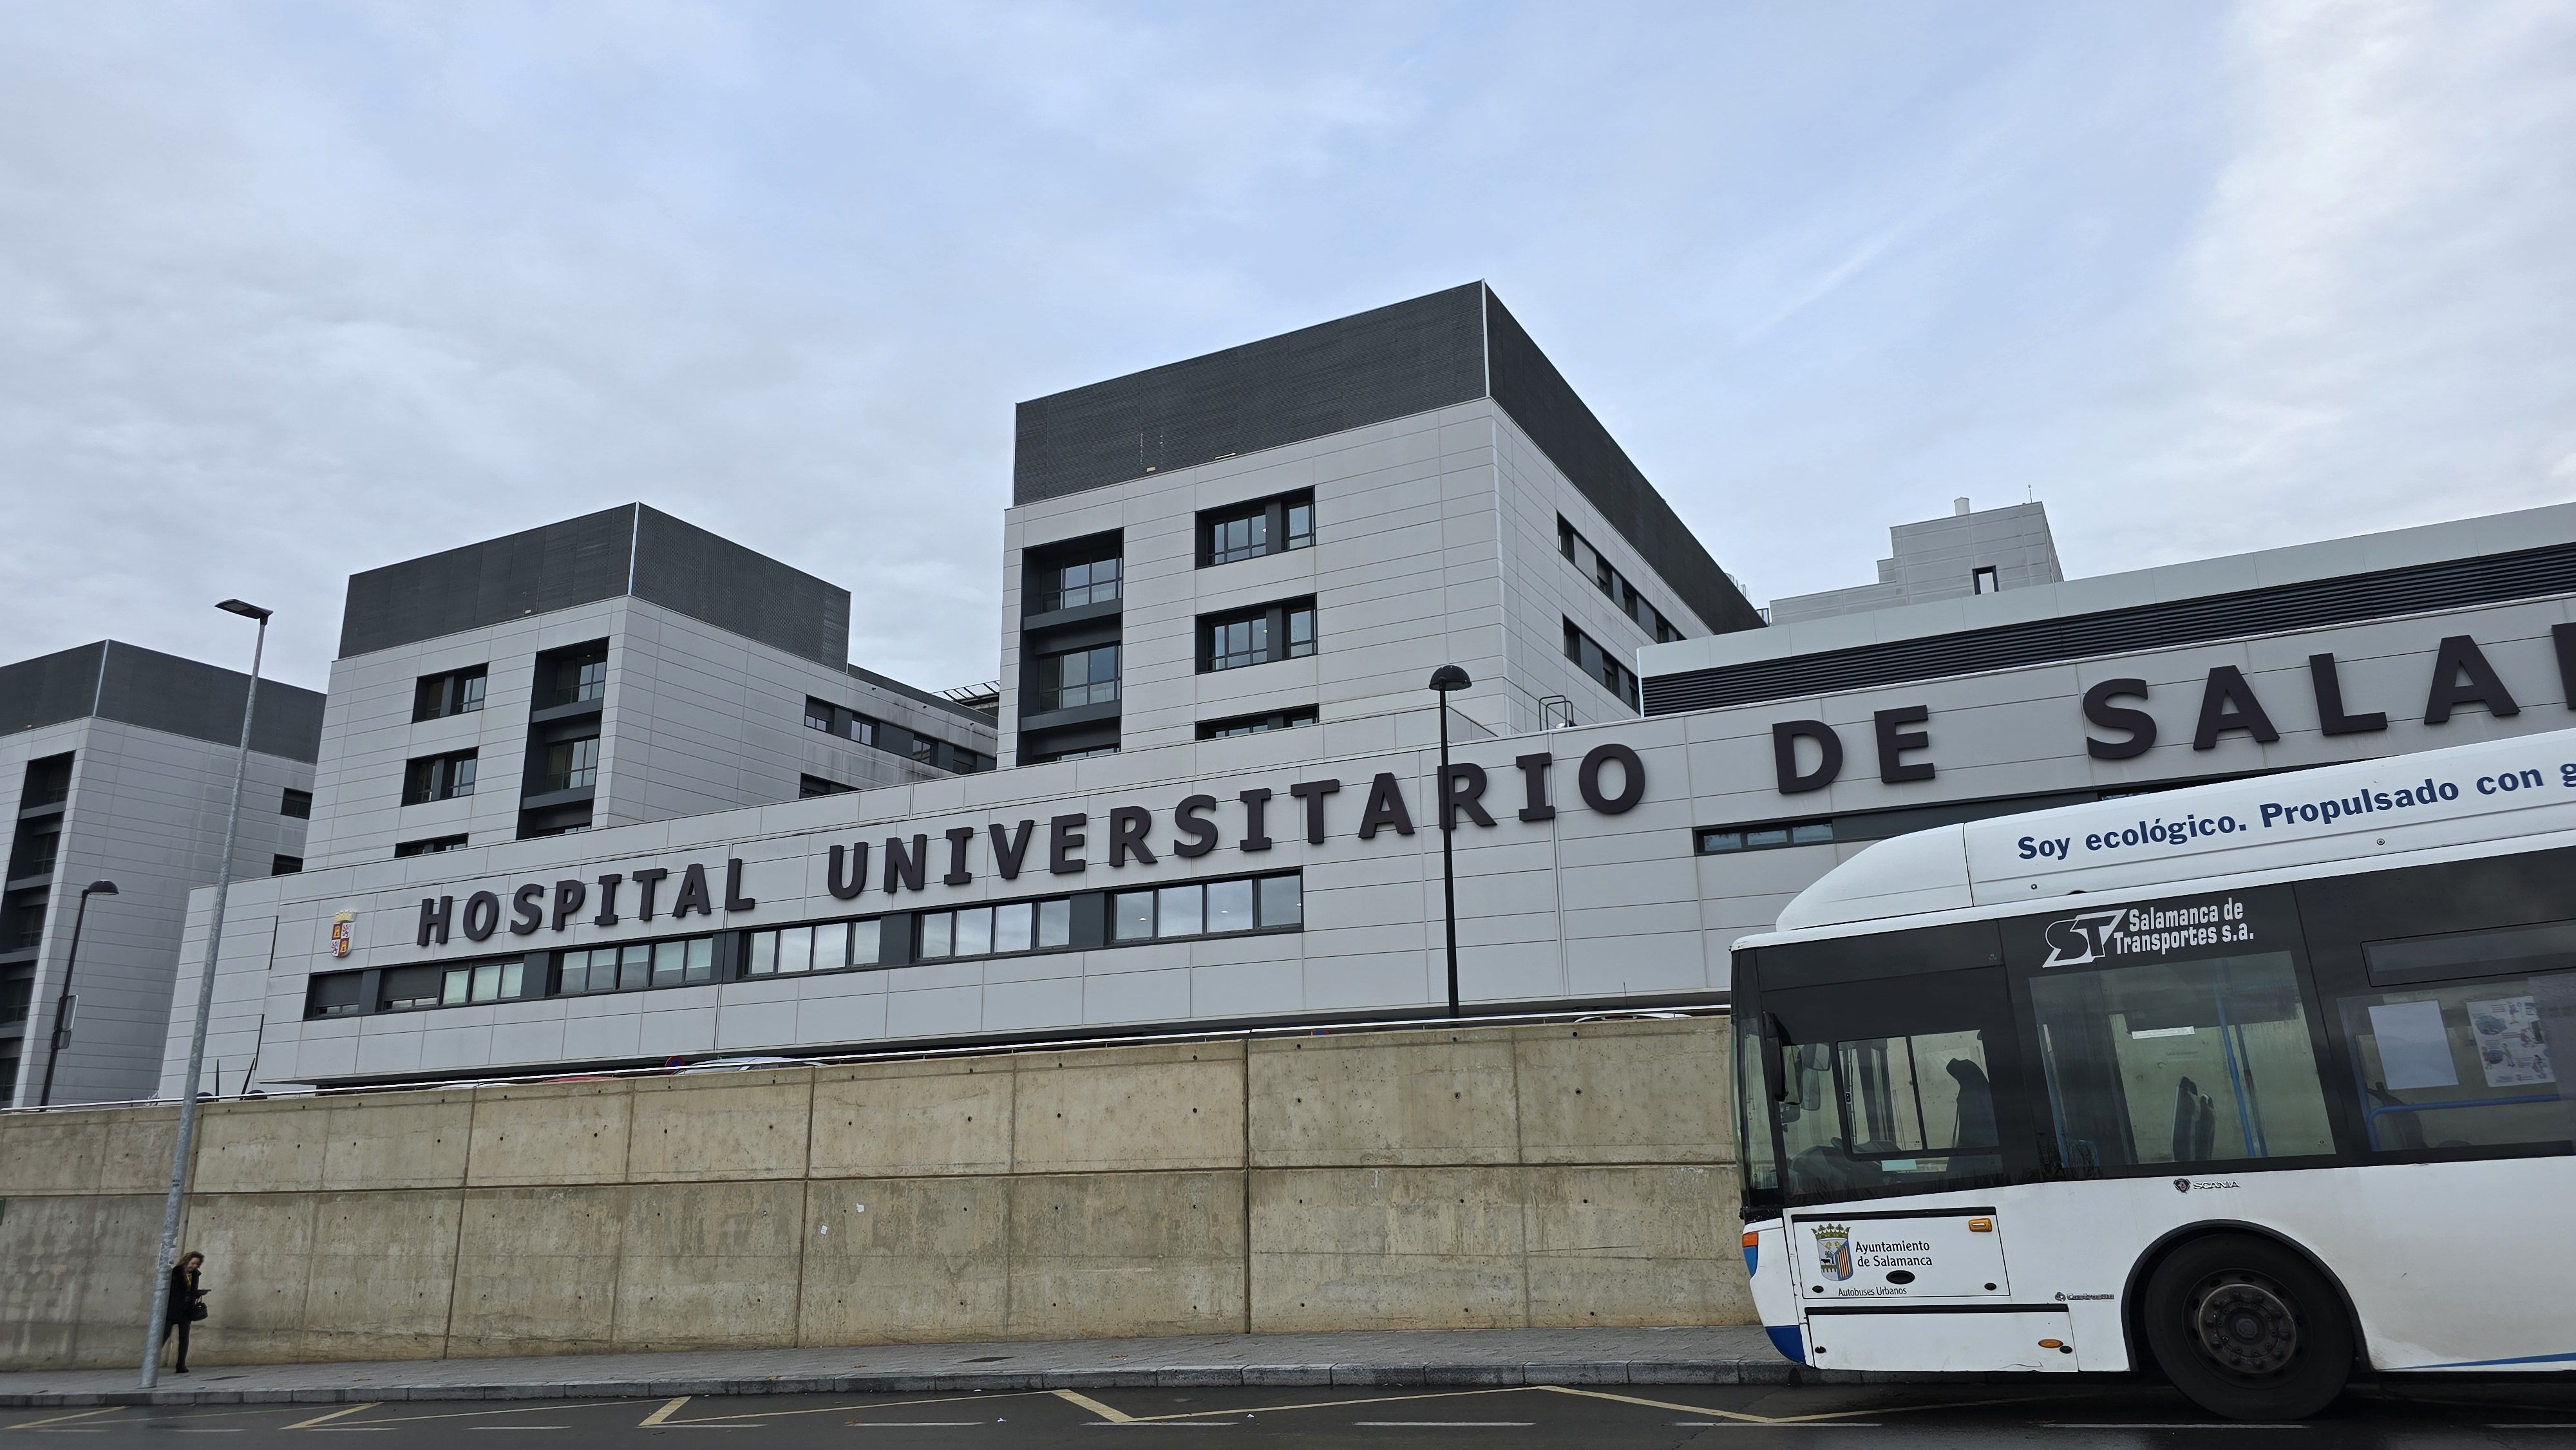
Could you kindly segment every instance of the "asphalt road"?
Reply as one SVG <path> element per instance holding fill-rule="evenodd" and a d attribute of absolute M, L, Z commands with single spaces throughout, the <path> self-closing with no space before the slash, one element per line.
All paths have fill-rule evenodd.
<path fill-rule="evenodd" d="M 2576 1446 L 2576 1385 L 2488 1384 L 2357 1390 L 2318 1421 L 2288 1427 L 2216 1423 L 2171 1393 L 2147 1388 L 1965 1387 L 1516 1389 L 1465 1391 L 1132 1390 L 916 1396 L 753 1396 L 630 1401 L 401 1403 L 371 1405 L 4 1412 L 0 1432 L 14 1441 L 61 1435 L 89 1447 L 293 1444 L 309 1436 L 360 1436 L 385 1449 L 490 1444 L 548 1450 L 707 1444 L 783 1450 L 850 1445 L 998 1450 L 1110 1446 L 1138 1440 L 1152 1446 L 1479 1447 L 1797 1447 L 1801 1450 L 2026 1444 L 2077 1447 L 2165 1447 L 2286 1442 L 2289 1447 L 2504 1447 Z"/>

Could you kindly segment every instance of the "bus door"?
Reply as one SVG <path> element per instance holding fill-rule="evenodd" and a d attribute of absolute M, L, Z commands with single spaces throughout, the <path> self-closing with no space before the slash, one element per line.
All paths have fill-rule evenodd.
<path fill-rule="evenodd" d="M 1850 1369 L 1971 1367 L 2073 1370 L 2079 1367 L 2062 1306 L 2016 1303 L 2004 1256 L 2011 1225 L 1993 1201 L 1960 1201 L 1958 1194 L 2001 1185 L 2029 1139 L 2012 1094 L 2014 1046 L 1997 933 L 1991 925 L 1969 925 L 1762 949 L 1760 1010 L 1778 1046 L 1775 1118 L 1780 1141 L 1787 1254 L 1806 1325 L 1811 1364 Z M 1871 1202 L 1941 1194 L 1937 1207 Z"/>

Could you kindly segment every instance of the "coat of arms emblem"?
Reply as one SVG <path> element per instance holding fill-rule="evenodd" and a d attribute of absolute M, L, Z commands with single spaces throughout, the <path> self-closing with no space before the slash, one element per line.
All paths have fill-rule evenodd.
<path fill-rule="evenodd" d="M 1849 1230 L 1846 1225 L 1818 1225 L 1811 1228 L 1820 1272 L 1826 1278 L 1837 1282 L 1850 1280 L 1855 1272 L 1849 1244 Z"/>

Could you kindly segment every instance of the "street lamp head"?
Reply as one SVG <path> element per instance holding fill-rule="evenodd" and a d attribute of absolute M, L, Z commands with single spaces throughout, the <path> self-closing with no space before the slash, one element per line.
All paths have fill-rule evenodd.
<path fill-rule="evenodd" d="M 273 611 L 234 598 L 219 602 L 216 607 L 222 610 L 244 617 L 260 621 L 264 621 L 271 617 Z"/>
<path fill-rule="evenodd" d="M 1440 666 L 1429 679 L 1428 689 L 1445 694 L 1470 687 L 1473 681 L 1465 670 L 1453 664 Z"/>
<path fill-rule="evenodd" d="M 102 879 L 91 883 L 83 889 L 81 895 L 101 894 L 110 895 L 119 894 L 119 888 L 113 881 Z"/>

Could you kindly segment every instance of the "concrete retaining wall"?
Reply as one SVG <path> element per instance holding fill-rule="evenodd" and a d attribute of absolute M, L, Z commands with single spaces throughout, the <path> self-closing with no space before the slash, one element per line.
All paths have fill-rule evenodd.
<path fill-rule="evenodd" d="M 210 1105 L 202 1118 L 185 1243 L 208 1254 L 209 1318 L 195 1341 L 205 1363 L 1321 1329 L 1735 1323 L 1751 1318 L 1737 1242 L 1727 1047 L 1722 1020 L 1695 1019 L 1309 1037 Z M 147 1108 L 0 1117 L 0 1366 L 108 1365 L 136 1357 L 176 1110 Z"/>

